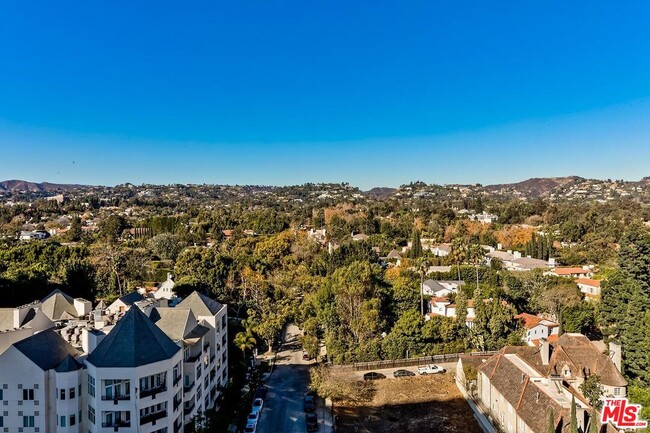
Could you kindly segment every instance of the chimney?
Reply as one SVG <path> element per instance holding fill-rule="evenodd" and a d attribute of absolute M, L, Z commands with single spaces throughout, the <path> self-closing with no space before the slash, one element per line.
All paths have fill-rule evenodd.
<path fill-rule="evenodd" d="M 609 355 L 612 361 L 620 373 L 622 366 L 622 348 L 621 344 L 613 340 L 609 342 Z"/>
<path fill-rule="evenodd" d="M 556 264 L 556 259 L 554 258 L 549 257 L 548 262 L 549 266 L 554 267 Z"/>
<path fill-rule="evenodd" d="M 172 279 L 172 275 L 169 271 L 167 274 L 167 281 L 171 281 Z"/>
<path fill-rule="evenodd" d="M 550 357 L 550 346 L 548 340 L 545 338 L 541 338 L 540 341 L 539 345 L 541 358 L 543 366 L 544 365 L 549 365 Z"/>
<path fill-rule="evenodd" d="M 513 254 L 514 259 L 520 259 L 522 256 L 520 252 L 518 251 L 514 251 Z"/>
<path fill-rule="evenodd" d="M 100 331 L 94 330 L 89 330 L 86 328 L 82 328 L 81 339 L 83 353 L 89 354 L 96 348 L 106 335 Z"/>
<path fill-rule="evenodd" d="M 503 246 L 501 243 L 498 243 L 497 246 L 497 250 L 502 250 Z"/>

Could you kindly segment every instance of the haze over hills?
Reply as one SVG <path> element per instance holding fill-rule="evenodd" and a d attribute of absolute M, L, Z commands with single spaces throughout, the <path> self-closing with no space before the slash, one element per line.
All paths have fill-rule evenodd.
<path fill-rule="evenodd" d="M 451 188 L 468 187 L 473 191 L 488 194 L 503 194 L 530 197 L 547 197 L 564 191 L 586 187 L 592 188 L 594 184 L 606 186 L 617 185 L 625 186 L 633 189 L 637 187 L 644 188 L 650 186 L 650 176 L 645 177 L 638 181 L 625 181 L 608 179 L 604 180 L 598 179 L 588 179 L 578 176 L 567 176 L 563 177 L 552 177 L 532 178 L 518 182 L 489 185 L 469 184 L 439 184 L 438 186 Z M 10 192 L 53 193 L 96 188 L 95 186 L 78 184 L 61 184 L 46 182 L 31 182 L 23 180 L 5 180 L 0 183 L 0 191 Z M 398 188 L 388 187 L 375 187 L 362 193 L 372 197 L 390 197 L 402 190 L 419 190 L 428 186 L 425 182 L 415 182 Z M 258 189 L 272 190 L 279 187 L 249 186 Z M 121 186 L 129 186 L 128 183 Z"/>

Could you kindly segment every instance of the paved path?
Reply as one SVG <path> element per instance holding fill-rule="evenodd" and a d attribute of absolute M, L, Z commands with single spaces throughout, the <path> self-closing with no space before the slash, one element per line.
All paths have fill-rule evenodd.
<path fill-rule="evenodd" d="M 290 325 L 286 328 L 283 343 L 277 355 L 275 368 L 267 383 L 268 391 L 258 425 L 257 433 L 306 433 L 306 426 L 303 408 L 303 399 L 306 394 L 309 380 L 309 362 L 303 361 L 301 346 L 297 337 L 302 333 L 295 325 Z M 331 428 L 326 430 L 323 426 L 323 412 L 319 409 L 319 433 L 331 432 Z"/>

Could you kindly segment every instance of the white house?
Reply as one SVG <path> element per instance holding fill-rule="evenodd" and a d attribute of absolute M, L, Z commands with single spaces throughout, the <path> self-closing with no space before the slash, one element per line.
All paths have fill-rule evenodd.
<path fill-rule="evenodd" d="M 452 293 L 456 293 L 459 286 L 465 283 L 461 280 L 438 280 L 428 279 L 422 283 L 422 288 L 423 294 L 428 296 L 443 297 L 449 296 Z"/>
<path fill-rule="evenodd" d="M 435 316 L 439 316 L 452 318 L 456 318 L 456 304 L 451 302 L 447 297 L 432 297 L 429 302 L 428 309 L 429 307 L 429 314 L 425 316 L 425 320 L 430 320 L 431 317 Z M 469 299 L 467 302 L 467 306 L 466 325 L 471 328 L 475 319 L 475 313 L 473 300 Z"/>
<path fill-rule="evenodd" d="M 119 298 L 112 303 L 107 307 L 107 311 L 111 314 L 122 313 L 127 311 L 132 306 L 137 302 L 145 300 L 144 296 L 138 292 L 134 291 Z"/>
<path fill-rule="evenodd" d="M 45 239 L 49 237 L 49 233 L 45 231 L 21 231 L 19 238 L 20 240 L 25 241 L 37 240 L 41 240 Z"/>
<path fill-rule="evenodd" d="M 523 339 L 527 344 L 537 346 L 539 341 L 544 338 L 550 341 L 557 339 L 559 332 L 559 324 L 541 317 L 525 313 L 522 313 L 515 316 L 515 319 L 521 320 L 525 332 Z"/>
<path fill-rule="evenodd" d="M 600 298 L 601 291 L 600 280 L 597 280 L 585 278 L 579 278 L 575 280 L 581 292 L 585 294 L 585 299 L 589 301 L 596 300 Z"/>
<path fill-rule="evenodd" d="M 159 300 L 163 299 L 167 300 L 169 305 L 172 306 L 176 305 L 180 300 L 176 295 L 174 291 L 175 283 L 172 278 L 172 274 L 168 272 L 166 281 L 160 284 L 157 289 L 153 293 L 154 299 Z"/>

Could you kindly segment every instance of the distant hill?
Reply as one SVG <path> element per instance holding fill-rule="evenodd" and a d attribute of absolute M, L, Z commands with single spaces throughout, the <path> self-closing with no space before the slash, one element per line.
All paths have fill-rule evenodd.
<path fill-rule="evenodd" d="M 91 186 L 74 184 L 58 184 L 46 182 L 38 183 L 21 180 L 8 180 L 0 182 L 0 191 L 23 192 L 27 191 L 32 192 L 59 192 L 89 188 Z"/>
<path fill-rule="evenodd" d="M 570 176 L 566 177 L 533 178 L 515 183 L 491 185 L 485 186 L 485 190 L 492 192 L 515 192 L 522 195 L 530 197 L 536 197 L 545 196 L 559 188 L 570 186 L 570 185 L 579 183 L 585 180 L 584 178 L 577 176 Z"/>
<path fill-rule="evenodd" d="M 375 187 L 365 192 L 367 193 L 366 194 L 377 197 L 383 197 L 392 195 L 396 190 L 395 188 L 383 187 Z"/>

